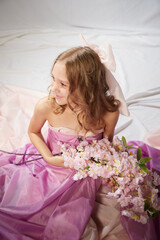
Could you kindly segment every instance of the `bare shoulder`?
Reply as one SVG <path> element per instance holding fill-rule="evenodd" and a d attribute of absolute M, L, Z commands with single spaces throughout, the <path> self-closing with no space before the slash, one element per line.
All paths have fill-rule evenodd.
<path fill-rule="evenodd" d="M 114 135 L 114 131 L 117 123 L 118 121 L 119 115 L 119 111 L 115 111 L 117 112 L 107 112 L 104 117 L 104 121 L 105 125 L 104 130 L 104 137 L 107 136 L 111 142 L 112 140 Z"/>
<path fill-rule="evenodd" d="M 106 124 L 109 124 L 111 122 L 117 122 L 119 117 L 119 111 L 114 111 L 116 112 L 106 112 L 106 114 L 104 116 L 104 120 Z"/>
<path fill-rule="evenodd" d="M 51 100 L 47 97 L 49 96 L 42 98 L 37 102 L 37 103 L 35 107 L 35 112 L 46 115 L 47 114 L 50 112 L 52 107 L 51 106 Z"/>

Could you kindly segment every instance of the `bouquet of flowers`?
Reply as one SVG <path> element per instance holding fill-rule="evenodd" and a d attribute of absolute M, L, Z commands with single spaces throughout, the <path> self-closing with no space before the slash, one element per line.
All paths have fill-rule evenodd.
<path fill-rule="evenodd" d="M 107 195 L 107 197 L 114 198 L 120 203 L 122 210 L 122 214 L 142 223 L 146 223 L 148 218 L 154 218 L 160 211 L 160 200 L 158 196 L 160 181 L 160 176 L 155 172 L 150 172 L 145 164 L 150 161 L 151 158 L 147 157 L 142 157 L 141 147 L 137 149 L 137 153 L 134 155 L 130 149 L 135 147 L 132 145 L 127 146 L 126 140 L 123 136 L 121 141 L 118 137 L 115 137 L 112 143 L 106 138 L 99 140 L 95 140 L 90 143 L 88 141 L 80 139 L 78 147 L 60 143 L 65 166 L 77 170 L 73 177 L 74 180 L 78 180 L 89 176 L 95 179 L 102 178 L 102 182 L 108 179 L 115 186 Z"/>

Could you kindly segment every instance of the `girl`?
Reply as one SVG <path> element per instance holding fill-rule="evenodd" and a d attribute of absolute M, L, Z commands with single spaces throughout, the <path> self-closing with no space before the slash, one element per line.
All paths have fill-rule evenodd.
<path fill-rule="evenodd" d="M 33 144 L 29 144 L 23 149 L 15 151 L 15 153 L 36 154 L 41 154 L 42 159 L 17 166 L 16 163 L 27 161 L 31 155 L 26 155 L 20 159 L 15 154 L 9 157 L 5 154 L 1 154 L 1 161 L 4 165 L 1 169 L 1 203 L 2 235 L 4 239 L 18 239 L 19 236 L 24 239 L 46 239 L 63 240 L 80 239 L 91 214 L 94 204 L 96 193 L 100 185 L 100 181 L 89 178 L 76 182 L 72 179 L 74 172 L 73 170 L 64 168 L 64 160 L 60 154 L 60 148 L 57 142 L 60 141 L 68 143 L 72 145 L 78 145 L 78 136 L 84 137 L 89 141 L 107 136 L 112 140 L 116 123 L 117 123 L 119 114 L 118 110 L 120 102 L 111 95 L 106 95 L 109 88 L 106 82 L 106 68 L 101 62 L 97 53 L 88 47 L 78 47 L 69 50 L 59 55 L 54 64 L 51 72 L 52 78 L 51 90 L 49 96 L 42 99 L 36 105 L 33 116 L 30 122 L 28 133 Z M 41 130 L 47 120 L 49 125 L 48 136 L 46 140 L 42 137 Z"/>
<path fill-rule="evenodd" d="M 121 107 L 126 107 L 124 102 L 117 99 L 111 94 L 111 87 L 109 87 L 109 71 L 102 62 L 99 56 L 94 50 L 89 47 L 76 47 L 62 53 L 56 59 L 51 73 L 52 77 L 52 81 L 51 90 L 49 96 L 42 99 L 36 105 L 33 116 L 30 122 L 28 133 L 32 143 L 26 145 L 24 148 L 16 150 L 13 155 L 1 154 L 0 159 L 1 166 L 0 181 L 1 192 L 0 217 L 1 221 L 0 232 L 1 239 L 36 239 L 59 240 L 72 240 L 85 239 L 85 233 L 82 237 L 83 232 L 93 210 L 96 194 L 101 184 L 100 180 L 96 180 L 89 177 L 75 182 L 72 178 L 75 170 L 64 167 L 64 160 L 60 153 L 59 141 L 73 145 L 79 145 L 78 137 L 83 137 L 89 142 L 95 139 L 100 139 L 106 136 L 112 141 L 116 124 L 118 120 L 119 112 L 122 111 Z M 42 127 L 47 120 L 48 122 L 48 138 L 44 139 L 41 132 Z M 37 161 L 29 161 L 35 158 L 35 155 L 39 156 Z M 16 154 L 22 154 L 21 158 Z"/>
<path fill-rule="evenodd" d="M 34 145 L 38 150 L 46 161 L 47 162 L 55 166 L 64 167 L 62 156 L 54 156 L 46 144 L 41 134 L 41 129 L 45 122 L 48 121 L 50 126 L 58 127 L 62 126 L 73 130 L 79 135 L 85 136 L 89 130 L 95 134 L 103 132 L 103 136 L 108 136 L 109 140 L 112 141 L 115 126 L 118 120 L 119 112 L 118 113 L 119 101 L 115 100 L 113 96 L 106 96 L 106 92 L 108 88 L 105 75 L 105 67 L 100 61 L 99 56 L 94 51 L 87 47 L 81 47 L 77 48 L 74 48 L 67 51 L 60 55 L 55 61 L 52 72 L 52 87 L 50 96 L 40 100 L 35 108 L 34 114 L 31 120 L 28 132 L 31 140 Z"/>

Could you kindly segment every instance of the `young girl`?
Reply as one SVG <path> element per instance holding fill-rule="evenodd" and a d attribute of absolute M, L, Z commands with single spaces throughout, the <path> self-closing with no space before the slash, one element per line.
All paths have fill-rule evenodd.
<path fill-rule="evenodd" d="M 64 168 L 64 159 L 60 154 L 61 150 L 58 141 L 72 145 L 79 145 L 79 137 L 83 137 L 89 142 L 95 139 L 100 139 L 106 136 L 112 141 L 116 124 L 118 120 L 119 112 L 122 106 L 126 107 L 124 102 L 117 99 L 112 95 L 108 80 L 109 71 L 102 62 L 99 56 L 94 50 L 89 47 L 76 47 L 62 53 L 56 59 L 51 72 L 52 78 L 51 90 L 49 96 L 42 99 L 37 103 L 29 126 L 28 133 L 32 143 L 26 145 L 24 148 L 16 150 L 13 155 L 1 154 L 0 159 L 1 166 L 0 179 L 0 195 L 1 199 L 0 210 L 0 220 L 1 218 L 0 233 L 1 239 L 31 239 L 64 240 L 77 240 L 81 238 L 83 233 L 88 222 L 94 206 L 95 198 L 97 192 L 101 184 L 100 180 L 96 180 L 88 177 L 78 181 L 73 181 L 74 169 Z M 41 130 L 46 121 L 48 121 L 48 137 L 44 140 Z M 39 159 L 31 162 L 34 158 Z"/>
<path fill-rule="evenodd" d="M 34 145 L 38 150 L 46 161 L 46 162 L 55 166 L 64 167 L 64 162 L 62 156 L 54 156 L 46 144 L 41 134 L 41 129 L 47 120 L 50 126 L 51 127 L 57 128 L 62 127 L 73 130 L 78 135 L 85 136 L 89 131 L 96 134 L 103 132 L 103 136 L 107 136 L 111 142 L 114 134 L 114 129 L 118 119 L 118 110 L 119 102 L 112 96 L 106 96 L 106 92 L 108 88 L 105 76 L 105 68 L 98 56 L 94 51 L 87 47 L 80 47 L 78 48 L 74 48 L 67 51 L 60 55 L 55 61 L 52 72 L 52 87 L 50 96 L 40 100 L 35 108 L 34 114 L 31 120 L 28 132 L 31 140 Z"/>

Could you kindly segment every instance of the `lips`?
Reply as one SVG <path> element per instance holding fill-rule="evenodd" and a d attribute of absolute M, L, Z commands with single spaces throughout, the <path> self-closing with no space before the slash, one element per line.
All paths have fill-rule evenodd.
<path fill-rule="evenodd" d="M 61 96 L 57 96 L 56 94 L 55 98 L 59 99 L 63 98 Z"/>

